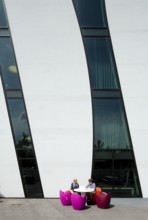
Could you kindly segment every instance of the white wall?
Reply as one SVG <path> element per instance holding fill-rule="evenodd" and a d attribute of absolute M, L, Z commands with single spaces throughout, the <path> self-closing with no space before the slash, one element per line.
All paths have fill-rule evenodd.
<path fill-rule="evenodd" d="M 148 152 L 148 1 L 146 0 L 105 0 L 106 4 L 107 14 L 109 25 L 117 67 L 123 94 L 124 101 L 130 129 L 136 160 L 141 184 L 143 195 L 144 197 L 148 197 L 148 156 L 147 158 Z"/>
<path fill-rule="evenodd" d="M 18 167 L 14 144 L 13 143 L 12 134 L 8 117 L 8 115 L 5 100 L 2 86 L 1 79 L 0 80 L 0 197 L 24 197 L 24 194 L 21 181 L 20 174 Z"/>
<path fill-rule="evenodd" d="M 85 185 L 91 174 L 92 160 L 92 118 L 91 99 L 88 73 L 85 55 L 80 32 L 73 6 L 71 0 L 27 0 L 23 1 L 17 0 L 5 0 L 13 41 L 25 98 L 35 149 L 43 188 L 45 197 L 55 197 L 59 195 L 59 188 L 67 189 L 74 177 L 78 178 L 80 184 Z"/>

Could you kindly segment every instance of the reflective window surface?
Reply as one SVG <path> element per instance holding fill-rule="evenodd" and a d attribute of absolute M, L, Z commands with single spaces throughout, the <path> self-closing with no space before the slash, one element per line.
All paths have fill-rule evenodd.
<path fill-rule="evenodd" d="M 15 58 L 12 45 L 11 39 L 8 37 L 0 37 L 0 63 L 3 74 L 3 78 L 5 89 L 20 89 L 20 85 L 17 68 L 16 65 Z"/>
<path fill-rule="evenodd" d="M 35 156 L 33 151 L 32 146 L 29 146 L 25 144 L 25 147 L 23 143 L 23 146 L 21 143 L 19 147 L 18 145 L 16 149 L 17 150 L 17 154 L 19 158 L 34 158 Z"/>
<path fill-rule="evenodd" d="M 4 1 L 0 0 L 0 28 L 3 27 L 7 27 L 7 23 L 5 14 L 3 4 L 3 2 Z"/>
<path fill-rule="evenodd" d="M 22 178 L 26 194 L 29 195 L 26 197 L 35 198 L 39 198 L 43 196 L 41 192 L 41 187 L 39 175 L 35 159 L 26 159 L 24 160 L 19 160 L 19 164 L 22 176 Z"/>
<path fill-rule="evenodd" d="M 34 152 L 32 145 L 32 142 L 27 119 L 23 99 L 12 99 L 8 98 L 8 104 L 9 112 L 13 129 L 16 148 L 18 158 L 19 166 L 21 173 L 23 184 L 25 190 L 25 194 L 28 198 L 43 197 L 42 191 L 41 188 L 41 184 L 38 170 Z"/>
<path fill-rule="evenodd" d="M 96 181 L 97 185 L 101 186 L 106 193 L 108 191 L 112 193 L 112 196 L 119 197 L 135 197 L 140 196 L 138 177 L 135 166 L 133 155 L 131 150 L 108 150 L 104 151 L 96 150 L 94 153 L 94 160 L 93 177 Z"/>
<path fill-rule="evenodd" d="M 81 27 L 105 27 L 107 26 L 105 17 L 104 12 L 105 14 L 104 5 L 104 1 L 102 0 L 73 0 L 73 1 L 77 15 L 79 23 Z"/>
<path fill-rule="evenodd" d="M 115 66 L 113 62 L 113 57 L 111 51 L 111 47 L 109 38 L 105 37 L 84 37 L 84 42 L 89 71 L 91 84 L 91 88 L 94 89 L 117 89 L 118 87 L 117 83 Z"/>
<path fill-rule="evenodd" d="M 94 132 L 93 139 L 94 144 L 93 149 L 93 158 L 92 177 L 98 186 L 100 186 L 105 192 L 109 191 L 115 197 L 141 197 L 142 193 L 141 192 L 137 169 L 133 152 L 132 144 L 124 110 L 123 99 L 122 95 L 115 61 L 107 21 L 105 7 L 105 0 L 73 0 L 83 39 L 87 62 L 90 81 L 92 100 Z"/>
<path fill-rule="evenodd" d="M 124 116 L 121 101 L 120 99 L 95 99 L 93 100 L 94 112 L 94 127 L 95 125 L 94 132 L 94 148 L 97 149 L 130 149 L 130 145 Z"/>
<path fill-rule="evenodd" d="M 20 81 L 19 74 L 16 62 L 13 45 L 12 43 L 11 36 L 7 23 L 2 0 L 0 0 L 0 73 L 6 101 L 9 115 L 10 123 L 12 131 L 16 152 L 21 176 L 25 195 L 25 197 L 30 198 L 43 198 L 43 192 L 36 159 L 31 135 L 25 106 L 23 94 Z"/>
<path fill-rule="evenodd" d="M 8 104 L 11 117 L 12 124 L 17 147 L 25 147 L 25 146 L 29 148 L 32 144 L 31 143 L 31 139 L 27 121 L 25 109 L 23 100 L 21 99 L 8 99 Z"/>

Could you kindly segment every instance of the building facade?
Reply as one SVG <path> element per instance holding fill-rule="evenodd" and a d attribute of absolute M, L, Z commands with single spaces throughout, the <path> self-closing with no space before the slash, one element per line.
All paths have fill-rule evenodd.
<path fill-rule="evenodd" d="M 73 178 L 77 178 L 80 185 L 86 185 L 88 178 L 92 177 L 98 185 L 102 187 L 104 191 L 110 191 L 114 197 L 148 197 L 147 183 L 148 166 L 147 151 L 148 117 L 148 91 L 147 87 L 148 75 L 148 35 L 147 12 L 148 4 L 147 0 L 124 0 L 28 0 L 24 1 L 16 0 L 0 0 L 0 72 L 1 76 L 0 91 L 0 193 L 2 197 L 38 198 L 59 197 L 59 189 L 67 190 Z"/>

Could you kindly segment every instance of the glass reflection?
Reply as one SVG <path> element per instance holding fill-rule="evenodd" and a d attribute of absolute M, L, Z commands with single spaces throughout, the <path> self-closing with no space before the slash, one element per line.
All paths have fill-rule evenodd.
<path fill-rule="evenodd" d="M 79 23 L 81 27 L 106 27 L 107 25 L 105 17 L 104 2 L 104 0 L 73 0 L 75 8 L 78 18 Z"/>
<path fill-rule="evenodd" d="M 93 170 L 93 177 L 96 181 L 97 185 L 102 187 L 104 191 L 108 192 L 107 191 L 112 193 L 112 196 L 117 197 L 137 197 L 141 196 L 139 184 L 138 180 L 138 176 L 136 171 L 136 167 L 134 161 L 133 155 L 131 150 L 112 150 L 102 151 L 98 150 L 96 156 L 96 152 L 94 152 L 95 156 Z"/>
<path fill-rule="evenodd" d="M 34 150 L 26 147 L 24 149 L 21 147 L 17 147 L 16 151 L 17 149 L 17 154 L 19 158 L 34 158 L 35 156 L 33 151 Z"/>
<path fill-rule="evenodd" d="M 102 37 L 84 37 L 84 42 L 89 70 L 91 86 L 92 89 L 117 89 L 118 87 L 116 77 L 116 71 L 115 66 L 113 62 L 113 58 L 112 56 L 110 43 L 109 38 L 105 37 L 101 38 Z"/>
<path fill-rule="evenodd" d="M 43 196 L 41 192 L 41 185 L 40 180 L 36 163 L 35 159 L 27 159 L 23 160 L 19 160 L 19 165 L 21 170 L 22 178 L 24 185 L 25 191 L 27 195 L 28 198 L 42 198 Z"/>
<path fill-rule="evenodd" d="M 29 198 L 43 198 L 43 196 L 40 179 L 36 161 L 33 147 L 27 120 L 23 99 L 9 99 L 11 98 L 7 99 L 8 103 L 9 112 L 15 139 L 16 144 L 16 148 L 19 164 L 21 174 L 26 197 Z"/>
<path fill-rule="evenodd" d="M 5 89 L 20 89 L 20 84 L 19 77 L 18 77 L 16 65 L 15 58 L 13 50 L 12 43 L 9 37 L 0 37 L 0 63 L 2 71 L 2 75 L 4 82 Z"/>
<path fill-rule="evenodd" d="M 26 116 L 25 108 L 24 103 L 22 99 L 8 99 L 8 103 L 9 111 L 11 116 L 11 120 L 13 128 L 16 143 L 16 147 L 19 148 L 28 149 L 32 148 L 32 142 L 30 137 L 30 133 Z"/>
<path fill-rule="evenodd" d="M 7 23 L 5 14 L 4 9 L 3 2 L 4 1 L 0 0 L 0 28 L 3 27 L 7 27 Z"/>
<path fill-rule="evenodd" d="M 94 112 L 94 127 L 95 125 L 94 134 L 94 149 L 130 149 L 130 144 L 127 132 L 127 128 L 126 126 L 125 119 L 122 107 L 122 104 L 120 99 L 95 99 L 93 100 Z"/>
<path fill-rule="evenodd" d="M 96 183 L 97 185 L 102 187 L 106 185 L 105 181 L 106 183 L 106 181 L 104 177 L 105 176 L 111 176 L 113 175 L 112 166 L 112 158 L 108 159 L 106 159 L 98 160 L 99 159 L 94 160 L 93 175 L 93 179 L 96 180 L 97 180 Z M 111 189 L 112 187 L 112 183 L 108 183 L 108 185 Z"/>

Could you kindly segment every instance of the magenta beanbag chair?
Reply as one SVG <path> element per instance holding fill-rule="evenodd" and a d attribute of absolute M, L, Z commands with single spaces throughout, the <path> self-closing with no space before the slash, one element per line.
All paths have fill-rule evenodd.
<path fill-rule="evenodd" d="M 108 208 L 109 208 L 110 203 L 111 199 L 111 194 L 109 193 L 104 192 L 100 193 L 100 194 L 96 196 L 96 203 L 99 208 L 105 208 L 103 209 Z"/>
<path fill-rule="evenodd" d="M 60 190 L 60 200 L 63 206 L 70 206 L 71 204 L 71 195 L 72 195 L 70 191 L 68 191 L 64 192 Z"/>
<path fill-rule="evenodd" d="M 81 210 L 85 209 L 86 197 L 87 196 L 82 196 L 76 193 L 74 194 L 72 194 L 71 197 L 71 201 L 73 209 L 77 210 Z"/>

